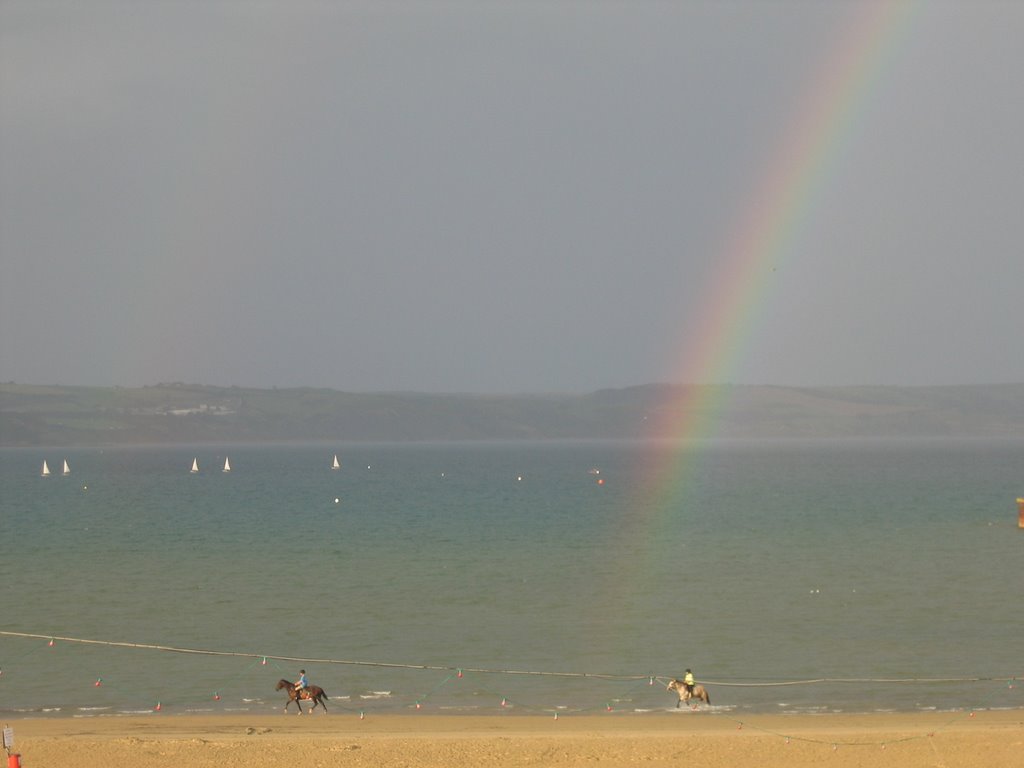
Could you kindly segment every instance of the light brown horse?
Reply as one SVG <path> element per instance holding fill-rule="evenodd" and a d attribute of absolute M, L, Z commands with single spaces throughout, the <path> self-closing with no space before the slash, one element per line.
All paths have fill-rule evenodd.
<path fill-rule="evenodd" d="M 309 712 L 312 713 L 319 704 L 323 709 L 323 713 L 326 714 L 327 710 L 324 700 L 328 698 L 323 689 L 315 685 L 310 685 L 298 692 L 293 683 L 282 678 L 277 684 L 275 690 L 287 689 L 289 698 L 284 707 L 284 711 L 287 712 L 289 703 L 295 702 L 298 709 L 298 714 L 303 714 L 299 700 L 313 701 L 313 705 Z"/>
<path fill-rule="evenodd" d="M 688 702 L 692 697 L 702 701 L 706 704 L 710 705 L 710 698 L 708 692 L 701 684 L 694 684 L 692 694 L 682 680 L 674 679 L 667 685 L 667 690 L 676 692 L 678 696 L 678 700 L 675 708 L 679 708 L 680 704 L 684 702 Z"/>

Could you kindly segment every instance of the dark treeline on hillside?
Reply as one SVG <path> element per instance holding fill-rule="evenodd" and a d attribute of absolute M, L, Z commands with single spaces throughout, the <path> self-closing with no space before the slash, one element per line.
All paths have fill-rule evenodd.
<path fill-rule="evenodd" d="M 135 388 L 107 388 L 0 384 L 0 446 L 293 441 L 370 441 L 624 439 L 676 436 L 662 430 L 679 422 L 685 408 L 716 408 L 714 436 L 732 438 L 1024 436 L 1024 384 L 918 387 L 837 387 L 807 388 L 764 386 L 691 387 L 670 385 L 648 385 L 583 394 L 505 395 L 390 393 L 353 393 L 322 389 L 258 389 L 172 384 Z"/>

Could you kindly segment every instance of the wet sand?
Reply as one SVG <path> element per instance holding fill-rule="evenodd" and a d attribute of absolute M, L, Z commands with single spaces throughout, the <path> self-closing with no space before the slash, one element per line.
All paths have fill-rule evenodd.
<path fill-rule="evenodd" d="M 353 714 L 303 715 L 176 715 L 164 712 L 141 716 L 9 720 L 23 768 L 95 768 L 128 765 L 138 768 L 178 767 L 258 768 L 290 764 L 312 766 L 380 766 L 386 768 L 467 768 L 488 765 L 519 766 L 675 766 L 690 764 L 704 768 L 748 768 L 818 766 L 887 768 L 1018 768 L 1024 764 L 1024 710 L 906 714 L 758 716 L 742 719 L 711 714 L 574 716 L 492 716 L 376 715 L 361 719 Z"/>

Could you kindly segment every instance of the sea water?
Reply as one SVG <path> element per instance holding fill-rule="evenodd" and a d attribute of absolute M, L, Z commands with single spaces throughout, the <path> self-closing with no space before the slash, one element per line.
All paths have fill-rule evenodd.
<path fill-rule="evenodd" d="M 0 631 L 0 664 L 0 714 L 83 716 L 139 712 L 275 712 L 285 703 L 276 681 L 296 679 L 300 668 L 329 693 L 331 713 L 426 712 L 483 714 L 678 711 L 665 683 L 690 668 L 712 693 L 712 712 L 821 712 L 1023 707 L 1024 531 L 1017 530 L 1014 498 L 1024 493 L 1024 441 L 724 441 L 667 446 L 620 442 L 189 446 L 87 449 L 4 449 L 0 453 Z M 670 495 L 654 493 L 644 468 L 666 450 L 677 451 L 685 487 Z M 39 477 L 42 460 L 58 468 L 67 457 L 71 475 Z"/>

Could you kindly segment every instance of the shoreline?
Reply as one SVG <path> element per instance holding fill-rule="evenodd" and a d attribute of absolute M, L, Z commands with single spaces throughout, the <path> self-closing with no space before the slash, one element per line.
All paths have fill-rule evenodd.
<path fill-rule="evenodd" d="M 232 714 L 57 717 L 13 719 L 3 722 L 14 729 L 15 749 L 26 767 L 75 765 L 84 768 L 128 764 L 141 768 L 172 766 L 273 766 L 289 760 L 324 765 L 363 765 L 420 767 L 501 764 L 516 766 L 624 766 L 642 762 L 650 766 L 677 765 L 691 759 L 703 766 L 811 766 L 827 758 L 832 766 L 898 766 L 905 768 L 955 765 L 982 768 L 1009 768 L 1024 763 L 1024 709 L 914 713 L 757 715 L 741 718 L 726 715 L 678 716 L 653 713 L 638 717 L 587 715 L 544 716 L 532 715 L 493 716 L 416 714 L 374 714 L 363 719 L 350 713 L 305 716 Z"/>

